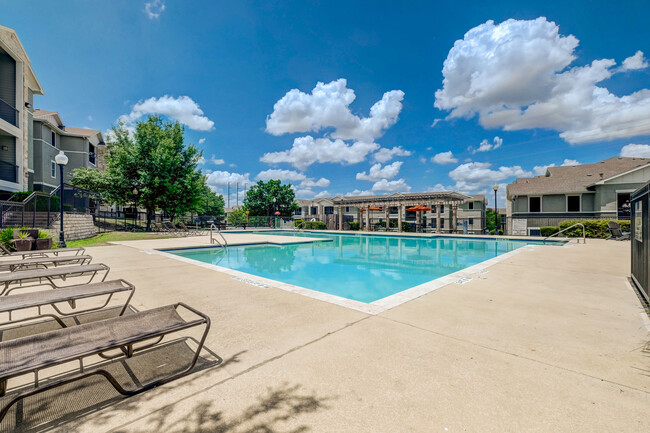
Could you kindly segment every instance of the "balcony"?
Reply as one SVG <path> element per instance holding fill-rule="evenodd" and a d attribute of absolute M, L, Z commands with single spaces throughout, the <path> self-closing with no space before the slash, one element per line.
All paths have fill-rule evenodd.
<path fill-rule="evenodd" d="M 0 160 L 0 180 L 15 183 L 17 183 L 18 175 L 18 166 Z"/>
<path fill-rule="evenodd" d="M 2 119 L 14 126 L 19 127 L 19 111 L 13 106 L 7 102 L 0 98 L 0 119 Z"/>

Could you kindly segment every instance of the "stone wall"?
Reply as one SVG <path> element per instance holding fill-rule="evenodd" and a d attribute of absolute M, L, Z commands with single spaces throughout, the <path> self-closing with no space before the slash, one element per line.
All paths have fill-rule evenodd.
<path fill-rule="evenodd" d="M 92 215 L 88 214 L 78 214 L 64 213 L 64 228 L 65 240 L 69 241 L 89 238 L 95 236 L 98 231 L 94 225 Z M 58 219 L 50 225 L 49 230 L 55 240 L 59 240 L 60 223 Z"/>

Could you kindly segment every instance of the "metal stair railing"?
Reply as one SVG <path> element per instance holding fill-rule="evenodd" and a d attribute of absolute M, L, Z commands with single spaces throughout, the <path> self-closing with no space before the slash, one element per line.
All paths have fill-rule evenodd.
<path fill-rule="evenodd" d="M 16 194 L 12 195 L 9 200 L 4 200 L 0 201 L 0 227 L 5 227 L 8 217 L 8 216 L 16 212 L 20 213 L 20 223 L 23 227 L 25 224 L 25 215 L 26 209 L 30 204 L 32 214 L 31 223 L 34 227 L 36 223 L 37 201 L 40 196 L 48 199 L 47 219 L 46 227 L 49 226 L 56 218 L 57 214 L 51 211 L 51 198 L 58 193 L 59 187 L 57 186 L 52 192 L 48 193 L 37 191 L 33 192 L 21 202 L 16 202 L 11 200 Z"/>
<path fill-rule="evenodd" d="M 211 223 L 210 230 L 210 244 L 217 243 L 223 248 L 228 246 L 228 244 L 226 239 L 223 235 L 218 227 L 213 223 Z M 213 237 L 213 233 L 215 229 L 217 233 L 218 233 L 223 241 L 223 243 L 219 241 L 216 237 Z"/>
<path fill-rule="evenodd" d="M 569 230 L 570 229 L 577 226 L 581 226 L 582 228 L 583 235 L 582 236 L 583 243 L 586 244 L 586 235 L 585 226 L 581 223 L 576 223 L 549 236 L 543 239 L 543 244 L 547 240 Z M 580 238 L 577 238 L 577 243 L 580 243 Z"/>

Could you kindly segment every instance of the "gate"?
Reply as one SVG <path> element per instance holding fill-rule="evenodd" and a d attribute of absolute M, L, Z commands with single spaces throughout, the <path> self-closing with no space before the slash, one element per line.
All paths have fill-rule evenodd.
<path fill-rule="evenodd" d="M 646 302 L 650 302 L 650 283 L 649 278 L 650 256 L 650 216 L 649 212 L 650 202 L 650 182 L 644 186 L 636 190 L 631 196 L 632 217 L 631 220 L 631 270 L 632 278 L 639 291 L 645 298 Z"/>

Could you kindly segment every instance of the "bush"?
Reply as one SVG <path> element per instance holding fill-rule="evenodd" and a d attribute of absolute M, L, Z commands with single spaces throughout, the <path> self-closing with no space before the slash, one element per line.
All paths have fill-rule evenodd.
<path fill-rule="evenodd" d="M 546 237 L 550 236 L 558 232 L 560 228 L 556 227 L 547 226 L 545 227 L 540 227 L 541 236 Z"/>
<path fill-rule="evenodd" d="M 301 224 L 304 223 L 304 220 L 300 219 L 294 221 L 295 227 L 297 227 Z"/>
<path fill-rule="evenodd" d="M 358 222 L 350 222 L 349 225 L 350 230 L 358 231 L 360 228 L 360 223 Z"/>
<path fill-rule="evenodd" d="M 303 225 L 303 228 L 309 230 L 322 230 L 326 229 L 326 225 L 324 222 L 318 221 L 305 221 Z"/>
<path fill-rule="evenodd" d="M 559 229 L 561 230 L 569 227 L 577 223 L 582 223 L 585 228 L 585 235 L 589 238 L 607 238 L 610 234 L 608 228 L 609 219 L 595 219 L 593 220 L 570 220 L 560 223 Z M 582 227 L 577 226 L 561 234 L 567 237 L 582 237 Z M 619 221 L 613 220 L 618 222 L 622 229 L 629 230 L 630 226 L 630 221 Z"/>

